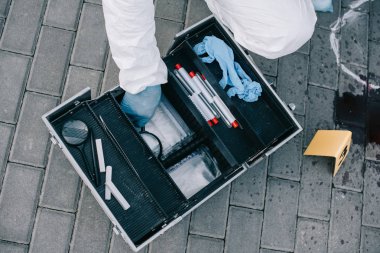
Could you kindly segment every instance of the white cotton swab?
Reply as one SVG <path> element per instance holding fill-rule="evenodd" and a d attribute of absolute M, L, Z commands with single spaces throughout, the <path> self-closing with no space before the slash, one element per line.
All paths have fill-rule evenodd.
<path fill-rule="evenodd" d="M 97 139 L 95 140 L 96 144 L 97 156 L 98 157 L 99 169 L 102 173 L 106 172 L 105 165 L 103 149 L 102 145 L 102 141 L 101 139 Z"/>
<path fill-rule="evenodd" d="M 111 192 L 112 194 L 123 208 L 125 210 L 127 210 L 130 206 L 129 204 L 122 195 L 116 187 L 112 182 L 106 182 L 106 189 L 108 188 Z"/>
<path fill-rule="evenodd" d="M 107 183 L 112 183 L 111 178 L 112 180 L 112 168 L 111 166 L 107 166 L 106 169 L 106 180 L 105 185 L 106 183 L 105 192 L 105 198 L 106 200 L 110 200 L 111 198 L 111 191 L 108 186 L 107 188 Z"/>

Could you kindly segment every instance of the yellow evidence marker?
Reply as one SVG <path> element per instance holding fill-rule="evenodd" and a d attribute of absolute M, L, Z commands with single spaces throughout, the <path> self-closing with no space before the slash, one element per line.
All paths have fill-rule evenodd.
<path fill-rule="evenodd" d="M 335 176 L 348 153 L 351 143 L 352 135 L 352 131 L 342 130 L 318 130 L 303 155 L 318 156 L 322 156 L 331 157 L 335 158 L 335 165 L 333 175 Z"/>

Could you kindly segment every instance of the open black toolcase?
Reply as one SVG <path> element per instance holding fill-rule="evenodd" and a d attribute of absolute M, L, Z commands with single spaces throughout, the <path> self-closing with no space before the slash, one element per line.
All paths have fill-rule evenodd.
<path fill-rule="evenodd" d="M 94 99 L 90 98 L 90 89 L 86 89 L 43 116 L 44 121 L 52 135 L 52 141 L 59 145 L 114 225 L 114 233 L 119 233 L 129 244 L 133 250 L 139 250 L 176 223 L 248 169 L 255 169 L 254 164 L 280 147 L 302 130 L 289 109 L 280 99 L 267 82 L 252 60 L 233 39 L 229 31 L 213 17 L 213 15 L 177 35 L 169 52 L 164 59 L 169 71 L 168 83 L 162 86 L 164 95 L 176 110 L 193 133 L 184 143 L 183 147 L 162 160 L 157 159 L 128 118 L 121 110 L 119 103 L 123 95 L 124 91 L 118 87 Z M 230 99 L 218 83 L 222 76 L 222 72 L 217 62 L 206 64 L 193 52 L 192 47 L 203 39 L 207 35 L 213 35 L 225 41 L 234 51 L 235 59 L 252 79 L 260 83 L 263 90 L 257 102 L 247 103 L 235 97 Z M 97 187 L 90 179 L 83 167 L 84 163 L 78 150 L 64 142 L 61 133 L 64 121 L 78 119 L 86 123 L 95 137 L 102 139 L 106 165 L 113 166 L 112 180 L 131 207 L 125 211 L 113 197 L 110 201 L 104 199 L 105 187 L 105 174 L 101 174 L 101 184 Z M 222 122 L 210 128 L 182 89 L 173 73 L 174 67 L 178 62 L 188 71 L 194 70 L 202 72 L 239 122 L 240 127 L 236 129 L 228 127 Z M 221 175 L 190 198 L 186 198 L 169 175 L 167 169 L 202 146 L 206 148 L 218 165 Z M 105 129 L 99 117 L 108 125 L 109 131 Z"/>

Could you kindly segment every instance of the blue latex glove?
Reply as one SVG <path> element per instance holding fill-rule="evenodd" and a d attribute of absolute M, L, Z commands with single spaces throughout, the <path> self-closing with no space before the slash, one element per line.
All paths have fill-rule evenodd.
<path fill-rule="evenodd" d="M 233 87 L 228 89 L 227 94 L 230 97 L 237 95 L 241 99 L 247 102 L 252 102 L 257 101 L 262 91 L 260 84 L 251 80 L 252 79 L 248 76 L 237 62 L 234 62 L 234 57 L 232 49 L 223 41 L 214 36 L 205 36 L 202 42 L 195 45 L 193 49 L 197 55 L 202 55 L 207 53 L 209 55 L 202 58 L 202 62 L 211 63 L 216 59 L 223 72 L 223 77 L 219 83 L 223 89 L 228 85 Z"/>
<path fill-rule="evenodd" d="M 139 93 L 135 94 L 130 94 L 132 93 L 125 92 L 124 96 L 121 102 L 121 107 L 122 111 L 128 115 L 132 122 L 136 127 L 143 127 L 150 120 L 154 113 L 160 101 L 161 97 L 161 85 L 156 85 L 154 86 L 150 86 L 145 89 Z"/>
<path fill-rule="evenodd" d="M 314 6 L 315 11 L 328 12 L 333 12 L 333 9 L 332 0 L 312 0 L 312 2 Z"/>
<path fill-rule="evenodd" d="M 234 61 L 234 66 L 237 73 L 240 78 L 241 78 L 244 88 L 243 92 L 241 92 L 233 87 L 228 90 L 227 93 L 228 96 L 231 97 L 236 95 L 241 99 L 247 102 L 254 102 L 258 100 L 258 98 L 261 94 L 262 90 L 261 85 L 257 82 L 251 80 L 251 79 L 245 72 L 241 67 L 239 63 L 235 62 Z"/>
<path fill-rule="evenodd" d="M 223 76 L 219 83 L 224 90 L 227 84 L 234 87 L 241 92 L 244 90 L 244 87 L 234 68 L 234 57 L 232 49 L 222 40 L 214 36 L 205 36 L 202 42 L 195 45 L 194 50 L 197 55 L 202 55 L 206 53 L 209 55 L 202 58 L 202 62 L 211 63 L 216 59 L 219 65 L 223 72 Z"/>

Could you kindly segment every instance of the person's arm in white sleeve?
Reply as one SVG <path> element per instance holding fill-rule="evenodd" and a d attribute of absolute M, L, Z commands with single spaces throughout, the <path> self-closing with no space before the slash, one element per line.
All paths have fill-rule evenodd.
<path fill-rule="evenodd" d="M 167 69 L 160 56 L 160 54 L 155 36 L 154 7 L 153 0 L 103 0 L 103 7 L 106 29 L 107 34 L 113 59 L 120 69 L 119 79 L 121 88 L 132 94 L 137 94 L 149 86 L 162 84 L 167 82 Z"/>

